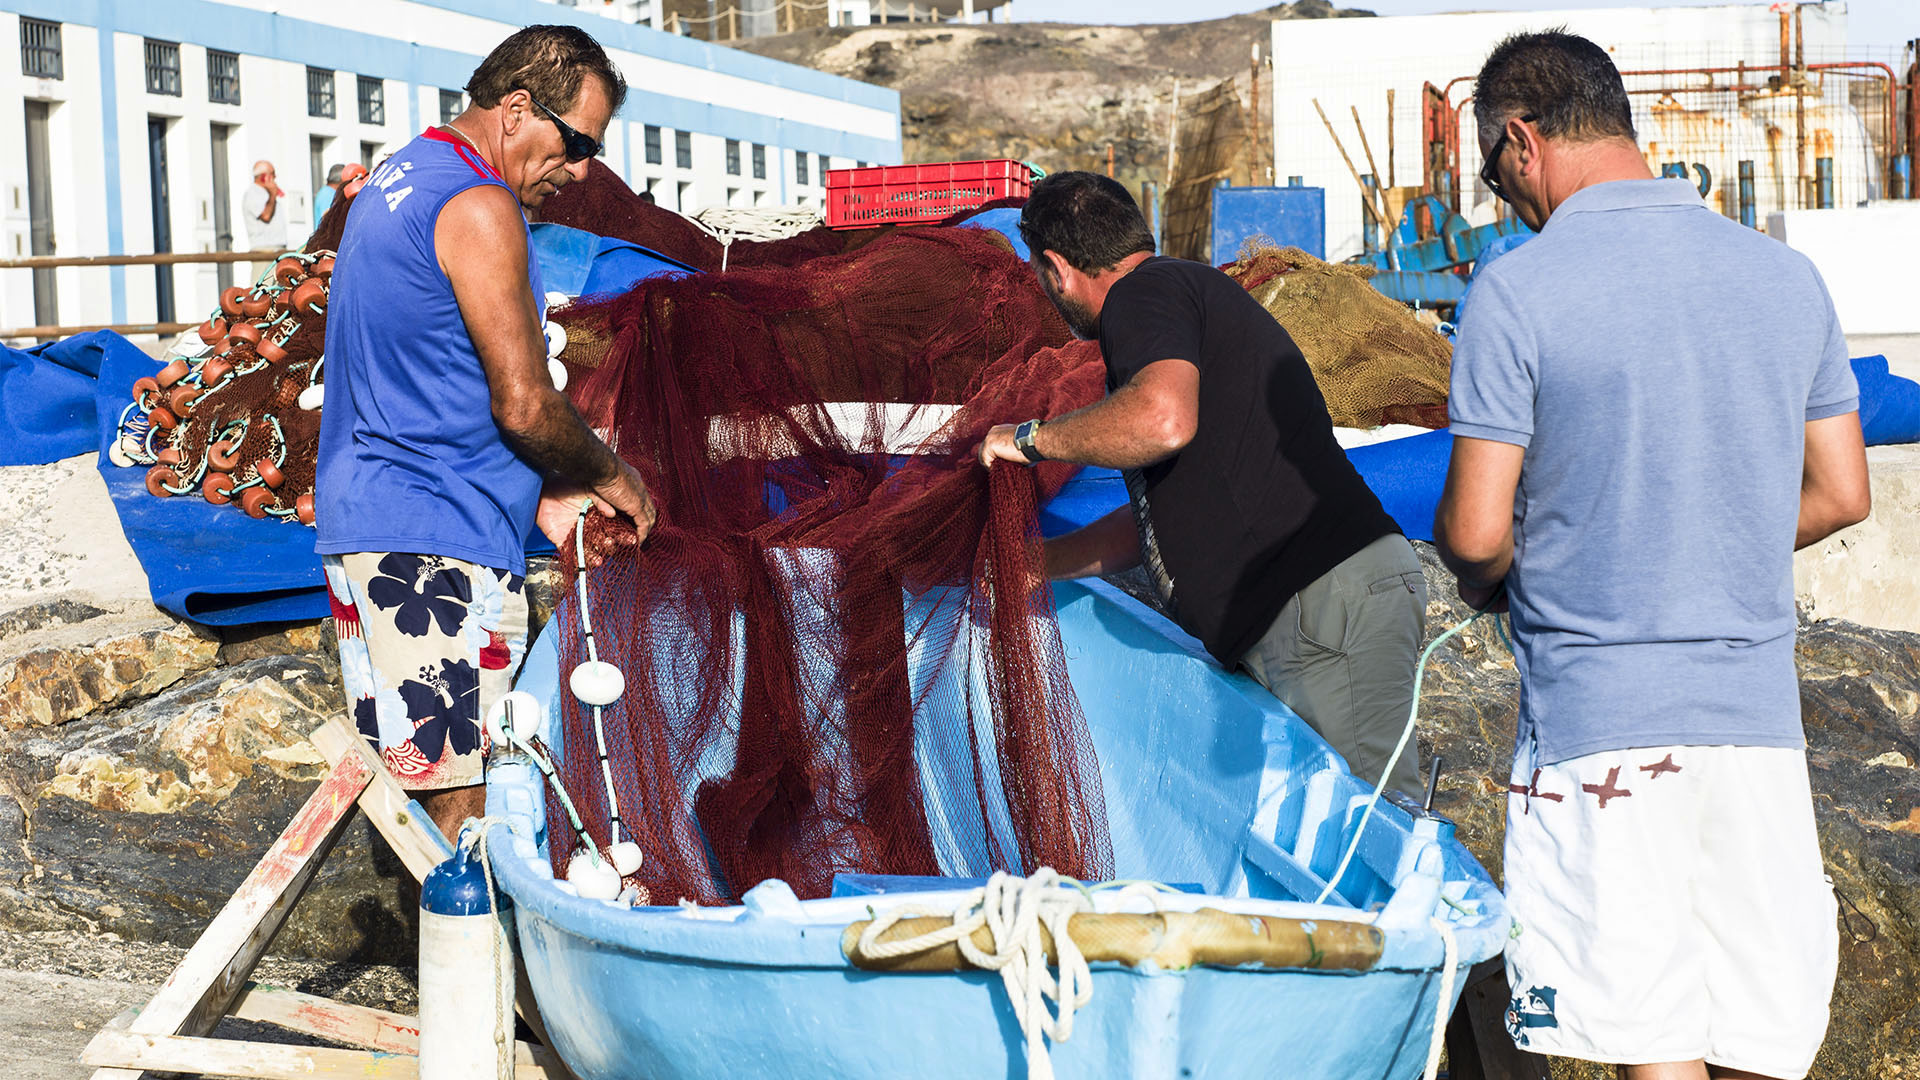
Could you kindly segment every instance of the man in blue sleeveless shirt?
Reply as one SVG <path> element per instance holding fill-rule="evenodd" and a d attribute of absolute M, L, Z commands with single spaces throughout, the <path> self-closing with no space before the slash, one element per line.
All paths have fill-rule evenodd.
<path fill-rule="evenodd" d="M 446 836 L 467 816 L 482 813 L 482 720 L 493 701 L 508 691 L 526 648 L 525 545 L 536 526 L 559 532 L 588 497 L 602 514 L 630 516 L 643 540 L 655 514 L 641 477 L 591 432 L 548 374 L 543 297 L 524 213 L 584 173 L 627 87 L 596 41 L 576 27 L 532 26 L 509 37 L 484 60 L 467 86 L 472 105 L 450 124 L 427 131 L 379 165 L 351 207 L 333 278 L 316 491 L 317 551 L 324 557 L 348 700 L 358 726 L 405 788 L 415 789 Z"/>
<path fill-rule="evenodd" d="M 1455 443 L 1435 534 L 1469 604 L 1510 604 L 1521 692 L 1505 841 L 1505 886 L 1519 932 L 1507 948 L 1510 1035 L 1527 1050 L 1615 1064 L 1627 1080 L 1804 1076 L 1823 1040 L 1837 960 L 1835 901 L 1815 832 L 1797 687 L 1791 553 L 1867 515 L 1870 495 L 1853 375 L 1833 307 L 1811 263 L 1788 247 L 1714 212 L 1686 180 L 1654 179 L 1637 145 L 1627 90 L 1605 51 L 1586 39 L 1555 31 L 1508 38 L 1487 59 L 1474 90 L 1485 183 L 1540 234 L 1481 273 L 1455 349 L 1449 406 Z"/>

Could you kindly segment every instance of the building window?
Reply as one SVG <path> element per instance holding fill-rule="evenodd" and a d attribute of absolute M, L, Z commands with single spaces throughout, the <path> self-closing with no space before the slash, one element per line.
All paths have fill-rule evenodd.
<path fill-rule="evenodd" d="M 725 143 L 725 156 L 726 174 L 739 176 L 741 172 L 741 157 L 739 140 L 727 139 Z"/>
<path fill-rule="evenodd" d="M 378 78 L 363 76 L 357 76 L 358 113 L 360 122 L 364 124 L 384 126 L 385 122 L 384 101 L 384 81 Z"/>
<path fill-rule="evenodd" d="M 752 144 L 752 178 L 765 180 L 766 176 L 766 146 L 759 144 Z"/>
<path fill-rule="evenodd" d="M 336 117 L 335 92 L 335 74 L 334 70 L 310 67 L 306 68 L 308 115 L 312 117 L 331 118 Z"/>
<path fill-rule="evenodd" d="M 379 159 L 381 143 L 362 141 L 360 145 L 361 165 L 371 171 Z"/>
<path fill-rule="evenodd" d="M 236 105 L 241 103 L 240 71 L 238 54 L 209 49 L 207 53 L 208 94 L 209 102 Z"/>
<path fill-rule="evenodd" d="M 644 140 L 645 160 L 646 164 L 661 164 L 663 160 L 662 131 L 660 127 L 652 125 L 644 125 Z"/>
<path fill-rule="evenodd" d="M 693 168 L 693 162 L 690 132 L 677 131 L 675 136 L 676 156 L 676 166 L 681 169 L 689 169 Z"/>
<path fill-rule="evenodd" d="M 175 43 L 146 39 L 144 43 L 146 86 L 149 93 L 178 97 L 182 94 L 179 45 Z"/>
<path fill-rule="evenodd" d="M 801 185 L 809 185 L 809 159 L 806 152 L 795 151 L 795 164 L 796 182 Z"/>
<path fill-rule="evenodd" d="M 24 76 L 59 80 L 63 78 L 63 60 L 60 23 L 25 17 L 21 17 L 20 23 L 21 70 Z"/>
<path fill-rule="evenodd" d="M 441 120 L 441 124 L 451 124 L 464 110 L 464 98 L 461 91 L 441 89 L 439 93 L 439 103 Z"/>

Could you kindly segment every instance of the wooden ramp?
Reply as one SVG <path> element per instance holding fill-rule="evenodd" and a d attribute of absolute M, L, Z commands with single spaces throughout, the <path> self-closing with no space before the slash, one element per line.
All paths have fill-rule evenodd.
<path fill-rule="evenodd" d="M 82 1053 L 81 1062 L 98 1068 L 92 1080 L 134 1080 L 146 1071 L 276 1080 L 351 1076 L 368 1080 L 400 1080 L 419 1076 L 417 1018 L 248 982 L 248 977 L 359 807 L 418 881 L 449 855 L 447 845 L 419 806 L 398 786 L 362 738 L 338 716 L 311 737 L 330 765 L 330 772 L 146 1006 L 125 1012 L 98 1033 Z M 361 1049 L 340 1049 L 209 1038 L 224 1016 L 259 1022 Z M 517 1080 L 571 1080 L 571 1075 L 546 1046 L 517 1043 Z M 516 992 L 520 1015 L 543 1042 L 546 1035 L 524 978 Z"/>

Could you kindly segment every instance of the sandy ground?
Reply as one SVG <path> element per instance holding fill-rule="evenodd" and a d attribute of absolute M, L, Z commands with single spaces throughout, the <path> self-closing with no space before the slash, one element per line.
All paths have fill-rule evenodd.
<path fill-rule="evenodd" d="M 107 490 L 95 464 L 98 455 L 90 453 L 47 465 L 0 467 L 0 503 L 13 511 L 0 521 L 0 611 L 66 594 L 114 611 L 133 604 L 151 606 L 146 577 L 122 533 Z"/>
<path fill-rule="evenodd" d="M 31 1080 L 85 1080 L 94 1070 L 79 1063 L 79 1055 L 94 1033 L 123 1010 L 146 1003 L 185 953 L 180 948 L 122 941 L 112 934 L 98 936 L 66 932 L 24 933 L 0 930 L 0 1061 L 6 1061 L 5 1075 Z M 253 974 L 256 981 L 412 1015 L 418 1010 L 412 970 L 329 962 L 287 960 L 269 956 Z M 226 1020 L 214 1036 L 259 1041 L 316 1043 L 264 1025 Z"/>

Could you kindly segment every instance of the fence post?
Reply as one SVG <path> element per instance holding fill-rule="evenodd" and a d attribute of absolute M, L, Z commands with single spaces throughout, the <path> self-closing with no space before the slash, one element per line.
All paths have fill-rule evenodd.
<path fill-rule="evenodd" d="M 1754 160 L 1741 160 L 1738 164 L 1738 196 L 1739 218 L 1742 224 L 1750 228 L 1757 228 L 1756 200 L 1755 195 L 1756 169 Z"/>
<path fill-rule="evenodd" d="M 728 18 L 729 35 L 728 40 L 733 41 L 738 39 L 738 9 L 730 6 L 727 12 Z"/>

